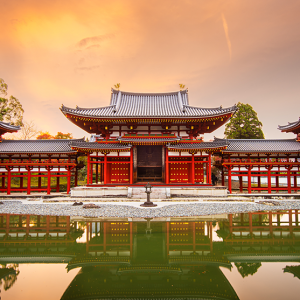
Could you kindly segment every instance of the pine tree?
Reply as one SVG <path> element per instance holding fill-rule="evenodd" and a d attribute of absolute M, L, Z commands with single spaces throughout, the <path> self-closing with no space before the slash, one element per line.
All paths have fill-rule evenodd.
<path fill-rule="evenodd" d="M 252 106 L 248 104 L 239 103 L 237 104 L 238 110 L 228 123 L 226 124 L 225 129 L 225 138 L 230 139 L 264 139 L 264 134 L 262 130 L 262 124 L 257 117 L 257 113 L 253 110 Z"/>

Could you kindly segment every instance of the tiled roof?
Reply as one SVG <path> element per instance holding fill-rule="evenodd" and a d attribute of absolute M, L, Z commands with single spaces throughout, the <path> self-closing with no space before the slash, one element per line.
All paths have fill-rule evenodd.
<path fill-rule="evenodd" d="M 279 130 L 284 131 L 290 131 L 298 127 L 300 127 L 300 117 L 299 120 L 295 122 L 290 123 L 290 122 L 286 125 L 280 126 L 279 124 L 278 128 Z"/>
<path fill-rule="evenodd" d="M 227 149 L 222 152 L 247 153 L 275 153 L 300 152 L 300 143 L 295 140 L 297 139 L 221 139 L 215 138 L 214 143 L 218 144 L 221 142 L 228 144 Z"/>
<path fill-rule="evenodd" d="M 72 149 L 82 149 L 82 150 L 86 149 L 95 150 L 93 151 L 100 150 L 98 151 L 103 150 L 129 150 L 131 147 L 131 145 L 123 145 L 119 143 L 107 143 L 89 142 L 73 142 L 71 145 Z"/>
<path fill-rule="evenodd" d="M 8 132 L 12 132 L 12 131 L 14 132 L 20 130 L 20 126 L 15 126 L 5 122 L 1 122 L 0 120 L 0 130 L 3 131 Z"/>
<path fill-rule="evenodd" d="M 83 139 L 51 139 L 47 140 L 3 140 L 0 143 L 0 154 L 7 153 L 65 153 L 76 152 L 71 149 L 70 144 L 76 141 L 83 141 Z"/>
<path fill-rule="evenodd" d="M 83 108 L 77 107 L 74 109 L 63 106 L 60 108 L 64 114 L 68 113 L 79 116 L 98 117 L 206 117 L 222 115 L 235 112 L 238 108 L 236 106 L 225 108 L 220 107 L 216 108 L 204 108 L 194 107 L 189 105 L 187 90 L 178 92 L 149 94 L 145 93 L 131 93 L 112 90 L 111 101 L 109 106 L 96 108 Z"/>
<path fill-rule="evenodd" d="M 156 138 L 137 138 L 131 137 L 133 138 L 127 137 L 120 137 L 118 140 L 123 143 L 138 144 L 144 144 L 148 143 L 153 144 L 162 144 L 178 142 L 181 139 L 178 137 L 170 137 L 162 138 L 164 137 Z"/>
<path fill-rule="evenodd" d="M 203 151 L 206 150 L 210 149 L 223 148 L 227 146 L 227 143 L 224 141 L 217 142 L 213 141 L 215 142 L 211 142 L 193 143 L 179 143 L 175 145 L 172 145 L 168 146 L 168 149 L 183 150 L 190 150 L 195 149 L 200 151 L 203 150 Z"/>

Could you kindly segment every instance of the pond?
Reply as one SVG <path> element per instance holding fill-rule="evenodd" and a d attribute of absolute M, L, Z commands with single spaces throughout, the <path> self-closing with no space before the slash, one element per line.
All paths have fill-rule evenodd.
<path fill-rule="evenodd" d="M 63 299 L 227 299 L 299 299 L 300 287 L 300 231 L 298 210 L 275 212 L 261 212 L 238 214 L 225 214 L 217 217 L 177 218 L 170 218 L 168 222 L 158 219 L 139 219 L 132 221 L 125 219 L 108 219 L 23 215 L 0 215 L 0 255 L 1 299 L 20 299 L 24 300 L 41 299 L 46 300 Z"/>

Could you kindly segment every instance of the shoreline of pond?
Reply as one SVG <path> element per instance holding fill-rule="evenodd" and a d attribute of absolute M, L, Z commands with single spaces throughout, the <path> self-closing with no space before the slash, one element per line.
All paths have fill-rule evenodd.
<path fill-rule="evenodd" d="M 4 200 L 0 206 L 0 214 L 12 214 L 17 215 L 21 214 L 34 215 L 41 215 L 64 216 L 88 218 L 124 218 L 128 219 L 141 218 L 187 218 L 191 217 L 195 218 L 203 216 L 211 216 L 224 214 L 241 213 L 264 211 L 275 211 L 300 210 L 300 201 L 294 200 L 267 200 L 251 202 L 247 201 L 212 201 L 178 202 L 157 202 L 158 207 L 150 208 L 140 207 L 141 202 L 97 202 L 89 201 L 86 203 L 94 203 L 98 208 L 83 208 L 83 205 L 74 206 L 72 202 L 43 202 L 43 200 L 36 201 L 20 200 Z"/>

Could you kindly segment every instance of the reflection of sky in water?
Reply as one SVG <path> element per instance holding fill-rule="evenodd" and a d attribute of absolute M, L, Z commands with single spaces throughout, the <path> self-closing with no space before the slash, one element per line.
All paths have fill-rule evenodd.
<path fill-rule="evenodd" d="M 66 219 L 61 222 L 51 219 L 55 226 L 59 225 L 60 234 L 50 233 L 51 246 L 35 245 L 34 240 L 45 239 L 45 234 L 34 235 L 34 227 L 38 223 L 33 216 L 29 223 L 31 238 L 26 239 L 23 234 L 16 232 L 18 216 L 14 217 L 16 221 L 9 231 L 5 248 L 3 234 L 6 222 L 1 223 L 0 261 L 3 270 L 13 267 L 12 263 L 20 263 L 14 267 L 21 271 L 8 290 L 9 279 L 2 279 L 1 292 L 3 299 L 50 299 L 82 299 L 85 290 L 95 294 L 95 299 L 115 297 L 121 298 L 130 296 L 130 292 L 134 291 L 132 297 L 142 298 L 151 296 L 159 298 L 173 297 L 182 297 L 181 292 L 187 289 L 188 293 L 185 297 L 197 297 L 220 296 L 226 290 L 223 299 L 296 299 L 300 291 L 299 279 L 289 272 L 283 272 L 287 266 L 299 266 L 292 271 L 300 277 L 300 240 L 298 233 L 300 229 L 295 211 L 290 216 L 288 213 L 272 214 L 273 231 L 285 231 L 284 235 L 270 235 L 269 214 L 252 214 L 252 231 L 256 238 L 250 236 L 249 214 L 239 215 L 232 215 L 233 224 L 230 228 L 230 215 L 222 215 L 220 220 L 191 222 L 176 220 L 168 223 L 152 220 L 148 225 L 144 222 L 89 222 L 88 228 L 84 222 L 77 222 L 77 229 L 81 230 L 79 235 L 75 230 L 74 221 L 70 225 L 71 243 L 64 247 L 64 241 L 68 240 L 63 233 L 68 227 Z M 17 247 L 12 244 L 19 234 L 22 239 L 33 243 L 19 243 Z M 21 230 L 27 230 L 24 221 Z M 60 244 L 53 247 L 57 238 Z M 107 295 L 101 294 L 104 290 L 108 291 Z M 125 294 L 117 292 L 121 289 Z"/>

